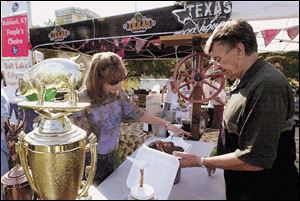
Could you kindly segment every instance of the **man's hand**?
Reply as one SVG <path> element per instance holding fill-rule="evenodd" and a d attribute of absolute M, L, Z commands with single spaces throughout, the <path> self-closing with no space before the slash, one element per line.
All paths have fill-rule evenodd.
<path fill-rule="evenodd" d="M 212 176 L 213 173 L 214 175 L 216 168 L 211 168 L 207 167 L 207 171 L 209 176 Z"/>
<path fill-rule="evenodd" d="M 208 175 L 211 176 L 212 176 L 213 173 L 214 175 L 216 168 L 205 167 L 207 168 Z M 217 156 L 217 146 L 216 146 L 211 150 L 210 157 Z"/>
<path fill-rule="evenodd" d="M 181 158 L 179 159 L 180 165 L 180 167 L 184 168 L 187 167 L 199 167 L 200 165 L 200 161 L 199 157 L 193 154 L 188 153 L 186 152 L 182 152 L 174 151 L 173 154 L 174 155 Z"/>

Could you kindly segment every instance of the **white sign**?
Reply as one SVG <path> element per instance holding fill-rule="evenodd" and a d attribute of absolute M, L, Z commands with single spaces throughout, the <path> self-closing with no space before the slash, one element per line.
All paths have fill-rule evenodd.
<path fill-rule="evenodd" d="M 1 16 L 2 18 L 5 17 L 16 15 L 20 13 L 21 12 L 25 12 L 30 13 L 31 11 L 31 5 L 30 1 L 1 1 Z"/>
<path fill-rule="evenodd" d="M 173 35 L 184 35 L 191 34 L 206 33 L 210 33 L 221 23 L 227 21 L 231 14 L 232 9 L 232 5 L 231 1 L 189 1 L 184 4 L 184 8 L 172 11 L 172 12 L 176 17 L 178 21 L 184 25 L 183 30 L 178 31 Z"/>
<path fill-rule="evenodd" d="M 17 76 L 16 72 L 25 72 L 29 67 L 29 63 L 28 59 L 2 59 L 1 62 L 1 68 L 4 72 L 4 74 L 7 86 L 5 88 L 7 94 L 10 101 L 10 102 L 15 103 L 16 101 L 15 99 L 17 98 L 15 94 L 16 91 L 18 87 L 18 82 L 19 78 Z"/>
<path fill-rule="evenodd" d="M 5 58 L 1 58 L 1 68 L 4 72 L 6 80 L 7 87 L 5 87 L 5 89 L 9 98 L 11 103 L 16 103 L 16 98 L 15 94 L 16 90 L 18 87 L 18 78 L 16 74 L 16 72 L 23 72 L 25 71 L 31 66 L 32 62 L 32 54 L 30 50 L 29 52 L 29 56 L 27 57 L 21 57 L 17 59 L 15 58 L 9 57 Z M 31 6 L 31 2 L 29 1 L 1 1 L 1 22 L 3 21 L 2 17 L 3 18 L 15 16 L 25 13 L 27 13 L 28 19 L 28 30 L 25 30 L 29 33 L 29 29 L 32 27 Z M 3 46 L 1 46 L 1 56 L 2 54 L 2 50 Z M 28 33 L 28 40 L 30 41 L 29 39 L 30 37 Z M 1 42 L 2 40 L 2 33 L 1 35 Z"/>

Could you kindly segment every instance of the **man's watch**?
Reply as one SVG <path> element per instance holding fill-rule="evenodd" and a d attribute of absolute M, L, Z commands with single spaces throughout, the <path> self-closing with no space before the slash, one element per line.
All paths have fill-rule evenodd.
<path fill-rule="evenodd" d="M 199 163 L 200 167 L 205 167 L 204 162 L 206 157 L 200 157 L 200 165 Z"/>

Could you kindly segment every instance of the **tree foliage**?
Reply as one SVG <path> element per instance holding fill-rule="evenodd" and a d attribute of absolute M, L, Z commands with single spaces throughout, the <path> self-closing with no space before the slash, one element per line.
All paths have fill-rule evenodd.
<path fill-rule="evenodd" d="M 176 59 L 168 59 L 164 60 L 132 60 L 126 61 L 126 67 L 128 70 L 130 76 L 141 77 L 165 78 L 169 77 L 174 73 L 170 69 L 174 68 L 177 63 Z M 292 52 L 278 53 L 263 53 L 259 55 L 264 58 L 268 58 L 273 57 L 274 60 L 277 61 L 283 65 L 283 72 L 287 77 L 291 79 L 295 79 L 299 81 L 299 51 L 290 51 Z"/>
<path fill-rule="evenodd" d="M 126 67 L 128 71 L 128 76 L 131 77 L 142 77 L 161 78 L 166 78 L 171 77 L 173 73 L 172 74 L 171 69 L 175 67 L 176 63 L 177 63 L 175 59 L 170 59 L 166 60 L 134 60 L 126 61 Z"/>
<path fill-rule="evenodd" d="M 48 19 L 48 21 L 45 21 L 43 24 L 47 26 L 53 26 L 60 25 L 64 24 L 64 22 L 62 18 L 57 18 L 59 19 L 51 20 L 53 19 Z"/>
<path fill-rule="evenodd" d="M 267 58 L 275 63 L 275 62 L 279 62 L 283 67 L 283 72 L 287 77 L 291 79 L 295 79 L 299 81 L 299 52 L 297 51 L 289 51 L 291 52 L 279 53 L 273 53 L 275 52 L 268 53 L 264 53 L 260 54 L 263 58 Z"/>

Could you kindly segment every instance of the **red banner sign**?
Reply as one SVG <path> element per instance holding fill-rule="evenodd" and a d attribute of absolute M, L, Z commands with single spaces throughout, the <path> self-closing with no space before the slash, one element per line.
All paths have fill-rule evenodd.
<path fill-rule="evenodd" d="M 28 55 L 28 19 L 27 14 L 23 14 L 21 15 L 3 18 L 2 21 L 2 57 L 27 57 Z"/>

